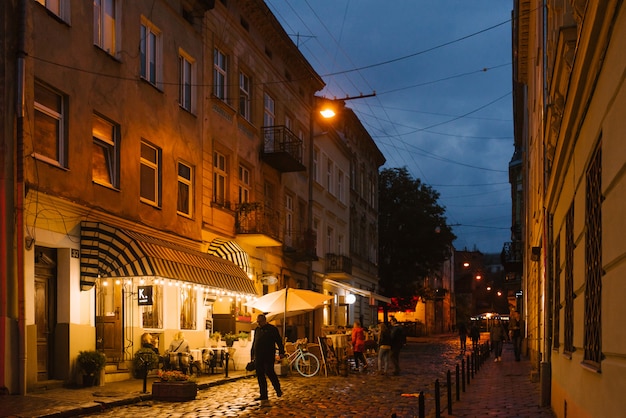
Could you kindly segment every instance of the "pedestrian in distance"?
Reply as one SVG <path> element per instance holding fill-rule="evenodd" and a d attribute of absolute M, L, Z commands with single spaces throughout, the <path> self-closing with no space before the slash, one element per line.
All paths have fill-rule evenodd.
<path fill-rule="evenodd" d="M 472 342 L 472 349 L 476 351 L 478 347 L 480 342 L 480 332 L 478 326 L 474 323 L 471 324 L 469 335 Z"/>
<path fill-rule="evenodd" d="M 499 317 L 496 317 L 490 331 L 490 338 L 492 346 L 495 356 L 495 362 L 502 362 L 502 354 L 503 344 L 507 337 L 506 331 Z"/>
<path fill-rule="evenodd" d="M 467 331 L 467 330 L 466 326 L 464 322 L 461 322 L 458 327 L 458 330 L 460 342 L 460 348 L 462 352 L 466 351 Z"/>
<path fill-rule="evenodd" d="M 277 349 L 281 360 L 285 355 L 285 351 L 282 339 L 277 328 L 273 325 L 268 323 L 264 314 L 260 314 L 257 318 L 257 327 L 254 333 L 254 337 L 251 349 L 251 359 L 254 363 L 260 392 L 260 396 L 254 400 L 268 400 L 268 392 L 267 377 L 270 380 L 278 397 L 282 397 L 282 393 L 280 382 L 275 372 L 274 367 Z"/>
<path fill-rule="evenodd" d="M 514 348 L 515 361 L 520 361 L 521 356 L 522 334 L 522 323 L 520 319 L 520 313 L 513 309 L 510 316 L 509 327 L 509 336 Z"/>
<path fill-rule="evenodd" d="M 385 375 L 389 372 L 389 366 L 391 354 L 391 332 L 389 327 L 387 323 L 381 323 L 379 327 L 378 344 L 379 351 L 378 354 L 378 370 L 380 374 Z"/>
<path fill-rule="evenodd" d="M 403 326 L 399 324 L 395 317 L 391 317 L 390 322 L 392 327 L 391 330 L 391 358 L 393 366 L 393 375 L 400 375 L 400 361 L 399 363 L 400 352 L 406 343 L 406 337 Z"/>
<path fill-rule="evenodd" d="M 360 321 L 356 320 L 353 325 L 351 337 L 351 341 L 354 355 L 355 366 L 357 370 L 367 371 L 367 362 L 364 355 L 365 347 L 365 334 L 364 330 L 361 326 Z M 362 363 L 362 369 L 358 364 Z"/>

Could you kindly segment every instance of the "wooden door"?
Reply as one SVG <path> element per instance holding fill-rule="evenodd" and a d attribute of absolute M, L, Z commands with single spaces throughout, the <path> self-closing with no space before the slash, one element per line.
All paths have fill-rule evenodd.
<path fill-rule="evenodd" d="M 54 353 L 54 332 L 56 325 L 56 318 L 55 314 L 56 310 L 56 250 L 42 247 L 36 247 L 35 257 L 35 287 L 34 291 L 36 336 L 37 376 L 38 381 L 49 380 L 54 374 L 52 368 L 54 363 L 52 360 Z"/>
<path fill-rule="evenodd" d="M 96 321 L 96 349 L 103 352 L 106 356 L 108 361 L 113 362 L 117 362 L 122 361 L 123 333 L 122 330 L 122 285 L 119 283 L 107 283 L 107 286 L 103 286 L 102 280 L 98 285 L 98 301 Z"/>

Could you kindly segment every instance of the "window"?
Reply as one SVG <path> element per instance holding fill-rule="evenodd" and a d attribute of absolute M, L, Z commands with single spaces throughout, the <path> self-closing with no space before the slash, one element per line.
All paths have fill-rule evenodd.
<path fill-rule="evenodd" d="M 344 237 L 341 233 L 337 238 L 337 254 L 342 255 L 344 254 Z"/>
<path fill-rule="evenodd" d="M 226 167 L 226 157 L 222 154 L 216 151 L 214 153 L 214 168 L 213 181 L 214 185 L 213 196 L 213 200 L 217 205 L 224 206 L 226 205 L 226 187 L 227 183 L 226 180 L 227 176 Z"/>
<path fill-rule="evenodd" d="M 180 287 L 180 328 L 185 329 L 192 330 L 196 329 L 196 291 L 191 284 L 182 284 Z"/>
<path fill-rule="evenodd" d="M 314 180 L 318 183 L 320 183 L 320 171 L 319 173 L 320 168 L 319 161 L 320 155 L 320 151 L 318 148 L 314 148 L 313 161 L 313 167 L 312 171 Z"/>
<path fill-rule="evenodd" d="M 331 159 L 327 157 L 327 173 L 326 178 L 327 182 L 326 187 L 329 193 L 334 194 L 333 185 L 333 163 Z"/>
<path fill-rule="evenodd" d="M 157 206 L 160 206 L 160 178 L 161 150 L 158 148 L 142 140 L 141 145 L 140 172 L 140 193 L 141 201 Z"/>
<path fill-rule="evenodd" d="M 328 227 L 327 230 L 327 239 L 326 252 L 329 253 L 334 253 L 334 230 L 332 227 Z"/>
<path fill-rule="evenodd" d="M 344 172 L 338 168 L 337 173 L 336 194 L 337 197 L 340 202 L 343 202 L 344 196 L 343 197 L 344 191 Z"/>
<path fill-rule="evenodd" d="M 239 183 L 238 204 L 249 202 L 250 196 L 250 171 L 244 166 L 240 165 L 239 168 L 238 179 L 239 177 Z"/>
<path fill-rule="evenodd" d="M 224 101 L 227 99 L 227 56 L 223 52 L 216 48 L 214 51 L 214 95 L 218 98 Z"/>
<path fill-rule="evenodd" d="M 193 199 L 193 168 L 189 165 L 182 162 L 178 162 L 178 188 L 177 211 L 179 213 L 191 217 L 192 213 Z"/>
<path fill-rule="evenodd" d="M 153 290 L 153 304 L 150 306 L 141 306 L 142 324 L 144 328 L 152 328 L 159 329 L 163 328 L 163 284 L 155 284 L 152 286 Z"/>
<path fill-rule="evenodd" d="M 95 183 L 110 187 L 119 188 L 119 183 L 118 175 L 119 171 L 119 147 L 118 143 L 119 127 L 97 115 L 93 115 L 93 122 L 92 133 L 93 141 L 92 164 L 92 179 Z"/>
<path fill-rule="evenodd" d="M 94 10 L 94 44 L 101 48 L 108 53 L 112 55 L 116 55 L 116 39 L 117 21 L 116 0 L 93 0 Z"/>
<path fill-rule="evenodd" d="M 269 94 L 265 93 L 264 96 L 264 115 L 263 126 L 268 127 L 275 126 L 275 102 L 273 98 Z"/>
<path fill-rule="evenodd" d="M 251 100 L 251 83 L 250 79 L 248 75 L 240 71 L 239 82 L 239 112 L 242 117 L 248 121 L 251 121 L 251 110 L 250 106 Z"/>
<path fill-rule="evenodd" d="M 60 94 L 38 83 L 35 83 L 35 96 L 34 107 L 35 111 L 34 126 L 34 156 L 38 159 L 63 167 L 67 167 L 66 157 L 67 139 L 65 132 L 65 98 Z"/>
<path fill-rule="evenodd" d="M 147 20 L 142 18 L 140 30 L 140 69 L 141 77 L 156 87 L 159 87 L 161 73 L 161 34 L 159 30 Z"/>
<path fill-rule="evenodd" d="M 43 5 L 47 9 L 54 14 L 66 22 L 69 22 L 69 17 L 70 15 L 69 10 L 70 4 L 69 0 L 35 0 L 39 3 Z"/>
<path fill-rule="evenodd" d="M 586 273 L 585 277 L 584 324 L 584 363 L 597 370 L 601 369 L 600 364 L 602 360 L 602 323 L 601 319 L 602 297 L 602 278 L 603 274 L 602 257 L 602 202 L 603 198 L 601 188 L 602 166 L 601 151 L 599 147 L 593 156 L 586 174 L 585 247 L 585 261 Z"/>
<path fill-rule="evenodd" d="M 192 87 L 195 81 L 195 61 L 187 55 L 181 52 L 179 59 L 179 105 L 189 112 L 194 112 L 195 102 L 195 98 L 194 91 Z"/>

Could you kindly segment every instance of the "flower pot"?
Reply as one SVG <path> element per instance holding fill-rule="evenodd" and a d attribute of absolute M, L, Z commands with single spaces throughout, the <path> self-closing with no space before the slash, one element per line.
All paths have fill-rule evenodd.
<path fill-rule="evenodd" d="M 197 384 L 194 382 L 171 381 L 173 382 L 154 382 L 152 385 L 152 396 L 154 400 L 167 401 L 184 401 L 195 400 L 197 393 Z"/>
<path fill-rule="evenodd" d="M 82 378 L 83 387 L 91 387 L 95 385 L 96 377 L 96 375 L 94 374 L 84 374 L 83 373 Z"/>

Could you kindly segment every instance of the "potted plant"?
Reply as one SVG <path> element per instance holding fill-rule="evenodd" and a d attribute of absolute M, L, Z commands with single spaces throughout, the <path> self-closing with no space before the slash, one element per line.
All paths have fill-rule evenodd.
<path fill-rule="evenodd" d="M 133 374 L 135 378 L 143 379 L 147 374 L 151 370 L 158 368 L 160 360 L 158 355 L 152 349 L 148 348 L 140 348 L 135 354 L 133 360 Z"/>
<path fill-rule="evenodd" d="M 104 368 L 106 364 L 106 356 L 101 352 L 93 350 L 88 350 L 84 351 L 80 351 L 77 360 L 77 365 L 83 376 L 83 386 L 93 386 L 97 377 Z"/>
<path fill-rule="evenodd" d="M 195 399 L 197 394 L 197 385 L 193 376 L 190 376 L 180 371 L 173 370 L 175 371 L 159 371 L 158 376 L 158 380 L 152 384 L 152 395 L 154 400 L 171 401 L 186 401 Z"/>
<path fill-rule="evenodd" d="M 217 346 L 219 342 L 220 342 L 222 337 L 220 332 L 219 331 L 215 331 L 211 334 L 210 339 L 216 343 L 212 345 Z"/>
<path fill-rule="evenodd" d="M 237 338 L 237 336 L 233 333 L 229 332 L 225 334 L 224 338 L 227 347 L 232 347 L 234 342 Z"/>
<path fill-rule="evenodd" d="M 245 347 L 250 339 L 250 335 L 248 332 L 242 331 L 238 334 L 238 340 L 240 345 Z"/>

